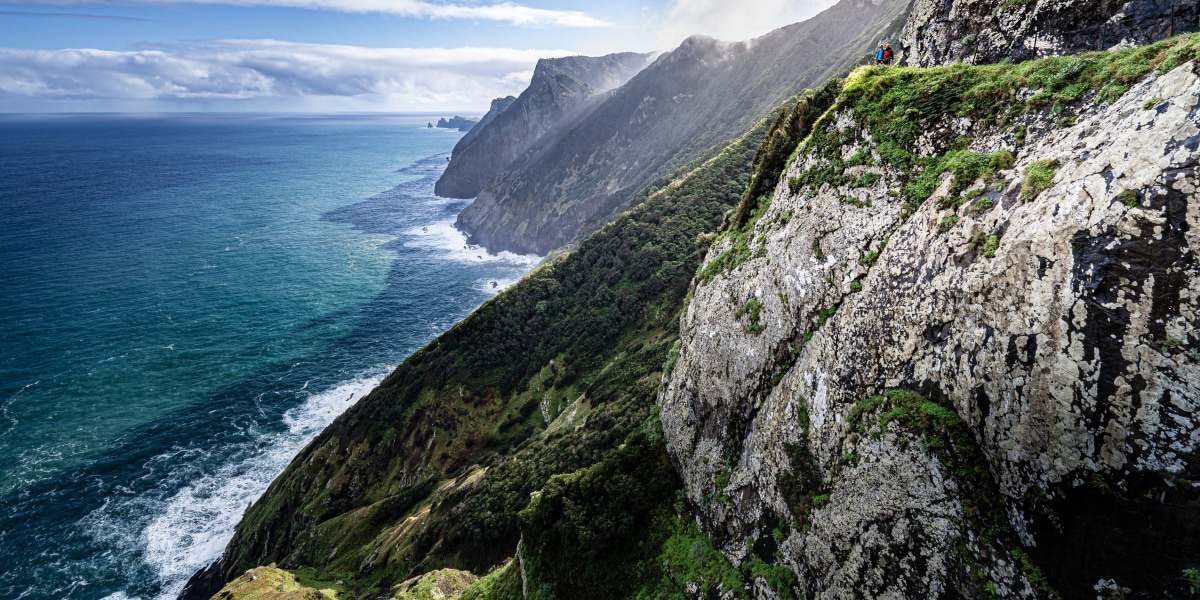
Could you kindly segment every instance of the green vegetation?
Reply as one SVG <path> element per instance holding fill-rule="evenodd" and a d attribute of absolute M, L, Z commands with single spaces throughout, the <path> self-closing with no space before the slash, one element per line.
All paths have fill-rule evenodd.
<path fill-rule="evenodd" d="M 995 235 L 987 237 L 982 247 L 982 253 L 988 258 L 994 258 L 999 245 L 999 237 Z"/>
<path fill-rule="evenodd" d="M 1014 560 L 1018 566 L 1021 573 L 1034 589 L 1048 597 L 1057 597 L 1057 593 L 1047 580 L 1040 568 L 1033 563 L 1031 558 L 1021 548 L 1014 548 L 1010 551 L 1010 555 Z"/>
<path fill-rule="evenodd" d="M 814 90 L 808 90 L 790 101 L 774 121 L 763 143 L 755 155 L 751 170 L 751 177 L 731 224 L 733 229 L 743 229 L 750 224 L 754 213 L 765 209 L 782 174 L 790 162 L 799 143 L 810 134 L 812 126 L 835 101 L 842 88 L 842 79 L 834 78 Z"/>
<path fill-rule="evenodd" d="M 870 165 L 896 174 L 910 206 L 928 198 L 948 173 L 952 178 L 948 207 L 972 200 L 980 211 L 992 206 L 976 183 L 1012 166 L 1011 153 L 972 153 L 969 139 L 957 140 L 935 159 L 913 156 L 917 137 L 946 115 L 964 116 L 1002 128 L 1027 111 L 1069 114 L 1083 100 L 1111 101 L 1145 72 L 1170 68 L 1200 54 L 1200 35 L 1191 35 L 1134 50 L 984 67 L 954 66 L 928 70 L 865 68 L 807 94 L 680 177 L 648 188 L 638 206 L 494 299 L 412 357 L 301 452 L 241 522 L 223 567 L 227 577 L 270 562 L 299 565 L 306 581 L 345 581 L 340 590 L 359 598 L 388 592 L 392 583 L 446 566 L 489 574 L 467 589 L 469 598 L 515 598 L 526 574 L 533 597 L 680 597 L 689 582 L 708 592 L 744 597 L 747 580 L 761 576 L 787 598 L 797 584 L 785 569 L 760 556 L 734 569 L 688 515 L 662 446 L 654 400 L 663 373 L 673 369 L 679 356 L 678 319 L 692 277 L 721 222 L 727 223 L 717 247 L 726 249 L 697 275 L 700 285 L 754 255 L 751 231 L 769 205 L 775 184 L 795 152 L 808 152 L 818 165 L 797 178 L 798 192 L 826 184 L 851 185 L 868 180 L 844 174 L 848 167 Z M 968 518 L 986 541 L 1006 534 L 1000 497 L 969 431 L 953 412 L 909 392 L 892 392 L 862 401 L 851 413 L 851 426 L 866 434 L 893 424 L 914 431 L 960 482 Z M 778 480 L 796 527 L 807 527 L 808 514 L 830 496 L 806 444 L 808 423 L 793 442 L 783 445 L 790 467 Z M 863 133 L 831 127 L 836 108 L 853 109 L 872 137 L 878 155 L 860 150 L 843 163 L 841 150 Z M 1035 163 L 1027 171 L 1022 193 L 1050 185 L 1057 165 Z M 995 257 L 1001 232 L 973 236 L 970 245 L 982 256 Z M 743 303 L 738 315 L 760 328 L 761 303 Z M 524 535 L 526 569 L 509 560 Z M 871 267 L 885 249 L 886 242 L 860 259 Z M 821 327 L 838 307 L 819 312 L 815 326 Z"/>
<path fill-rule="evenodd" d="M 463 591 L 460 600 L 524 600 L 522 593 L 521 577 L 518 560 L 509 559 Z"/>
<path fill-rule="evenodd" d="M 697 586 L 702 597 L 725 596 L 748 600 L 747 582 L 760 577 L 783 598 L 795 599 L 796 576 L 788 568 L 754 557 L 737 569 L 721 553 L 713 539 L 698 529 L 687 508 L 681 487 L 668 458 L 655 422 L 654 427 L 636 432 L 598 464 L 571 474 L 554 476 L 521 515 L 526 571 L 531 598 L 571 598 L 594 599 L 623 598 L 687 598 L 688 583 Z M 472 598 L 505 597 L 471 593 Z M 783 539 L 783 532 L 777 530 L 776 543 Z"/>
<path fill-rule="evenodd" d="M 1144 102 L 1142 106 L 1143 110 L 1150 110 L 1154 108 L 1164 100 L 1160 97 L 1153 97 Z"/>
<path fill-rule="evenodd" d="M 1040 193 L 1051 187 L 1054 177 L 1060 167 L 1059 161 L 1052 159 L 1042 159 L 1034 162 L 1025 168 L 1025 179 L 1021 187 L 1020 197 L 1021 201 L 1030 201 L 1037 197 Z"/>
<path fill-rule="evenodd" d="M 967 209 L 972 212 L 982 212 L 990 209 L 994 207 L 995 203 L 993 199 L 989 197 L 982 197 Z"/>
<path fill-rule="evenodd" d="M 952 228 L 959 222 L 960 218 L 956 215 L 952 215 L 944 218 L 940 221 L 939 226 L 939 231 L 944 233 L 948 231 Z"/>
<path fill-rule="evenodd" d="M 1139 205 L 1139 200 L 1137 192 L 1133 190 L 1125 190 L 1117 195 L 1117 199 L 1128 207 L 1135 207 Z"/>
<path fill-rule="evenodd" d="M 1161 73 L 1200 56 L 1200 34 L 1189 34 L 1139 48 L 1048 58 L 1024 63 L 977 66 L 961 64 L 927 69 L 863 67 L 852 73 L 834 105 L 811 128 L 812 134 L 802 143 L 803 151 L 816 158 L 816 164 L 788 181 L 793 192 L 855 183 L 844 174 L 848 165 L 841 160 L 841 149 L 861 135 L 853 131 L 841 131 L 834 127 L 834 114 L 845 109 L 853 110 L 862 129 L 869 132 L 883 164 L 901 174 L 901 188 L 910 213 L 931 196 L 946 172 L 954 176 L 944 208 L 959 205 L 965 200 L 961 194 L 980 179 L 1012 166 L 1013 156 L 1005 150 L 985 155 L 968 150 L 970 139 L 956 140 L 936 156 L 922 157 L 912 154 L 918 138 L 945 117 L 966 117 L 984 126 L 992 125 L 1004 130 L 1011 127 L 1015 146 L 1022 146 L 1028 133 L 1024 126 L 1012 126 L 1015 119 L 1027 113 L 1042 111 L 1070 119 L 1069 112 L 1088 97 L 1097 102 L 1110 102 L 1123 95 L 1136 80 L 1153 70 Z M 1046 183 L 1045 174 L 1054 174 L 1048 164 L 1039 166 L 1026 180 L 1032 187 L 1022 191 L 1022 196 Z"/>
<path fill-rule="evenodd" d="M 947 196 L 939 202 L 939 208 L 958 208 L 967 198 L 963 194 L 966 189 L 981 178 L 990 176 L 999 170 L 1011 167 L 1014 159 L 1012 153 L 1006 150 L 1001 150 L 988 154 L 981 154 L 965 150 L 955 150 L 936 157 L 914 159 L 920 173 L 903 187 L 903 193 L 909 210 L 913 211 L 932 195 L 938 186 L 942 176 L 948 172 L 953 178 Z"/>
<path fill-rule="evenodd" d="M 748 333 L 760 333 L 765 330 L 765 326 L 760 323 L 762 303 L 753 298 L 748 301 L 736 311 L 735 317 L 740 319 L 743 316 L 749 316 L 749 324 L 743 330 Z"/>
<path fill-rule="evenodd" d="M 223 587 L 214 597 L 219 600 L 229 599 L 246 600 L 336 600 L 339 596 L 338 591 L 333 589 L 324 589 L 320 590 L 301 584 L 292 573 L 273 567 L 259 567 L 247 571 Z"/>
<path fill-rule="evenodd" d="M 999 6 L 999 10 L 1005 10 L 1016 7 L 1020 6 L 1024 6 L 1030 4 L 1035 0 L 1005 0 L 1005 2 Z"/>
<path fill-rule="evenodd" d="M 999 234 L 988 235 L 982 231 L 977 231 L 968 244 L 969 247 L 988 258 L 994 258 L 999 246 Z"/>
<path fill-rule="evenodd" d="M 871 187 L 878 184 L 882 177 L 880 174 L 874 173 L 865 173 L 856 178 L 850 187 L 856 188 Z"/>
<path fill-rule="evenodd" d="M 1182 571 L 1182 574 L 1189 586 L 1189 593 L 1193 596 L 1200 595 L 1200 569 L 1194 568 L 1187 568 Z"/>
<path fill-rule="evenodd" d="M 636 568 L 642 563 L 652 563 L 663 540 L 646 540 L 657 544 L 627 545 L 631 539 L 640 539 L 661 515 L 646 509 L 672 502 L 680 485 L 662 443 L 652 441 L 644 432 L 638 431 L 596 465 L 572 473 L 553 476 L 520 515 L 528 570 L 537 580 L 550 588 L 555 598 L 615 598 L 627 596 L 655 574 Z"/>
<path fill-rule="evenodd" d="M 872 250 L 870 251 L 860 259 L 860 264 L 870 267 L 875 265 L 880 255 L 886 248 L 888 239 L 883 240 L 878 249 Z"/>
<path fill-rule="evenodd" d="M 766 120 L 729 147 L 659 191 L 568 253 L 535 271 L 404 362 L 379 388 L 342 416 L 300 454 L 242 520 L 224 567 L 229 574 L 272 562 L 305 565 L 317 578 L 342 581 L 357 594 L 382 592 L 388 584 L 446 566 L 483 574 L 512 556 L 521 535 L 520 512 L 551 477 L 596 465 L 649 420 L 662 370 L 672 368 L 678 356 L 678 320 L 688 286 L 699 265 L 697 238 L 718 228 L 725 213 L 741 201 L 752 160 L 771 123 Z M 509 585 L 501 572 L 478 585 Z M 407 478 L 416 471 L 426 476 L 416 482 Z M 373 568 L 359 569 L 366 559 Z"/>
<path fill-rule="evenodd" d="M 439 569 L 405 581 L 393 587 L 390 600 L 439 600 L 457 595 L 476 582 L 478 578 L 470 572 L 452 569 Z"/>

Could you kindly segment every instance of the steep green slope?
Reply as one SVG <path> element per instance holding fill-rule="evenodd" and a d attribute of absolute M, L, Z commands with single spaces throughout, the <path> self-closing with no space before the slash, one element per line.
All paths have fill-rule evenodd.
<path fill-rule="evenodd" d="M 662 368 L 677 337 L 678 316 L 689 282 L 699 263 L 697 237 L 716 230 L 726 212 L 740 201 L 755 153 L 773 121 L 765 120 L 713 158 L 665 188 L 567 254 L 542 267 L 408 359 L 374 391 L 342 416 L 300 454 L 244 517 L 218 568 L 221 583 L 254 566 L 273 563 L 319 580 L 342 580 L 354 591 L 380 591 L 415 574 L 442 567 L 466 568 L 481 573 L 512 556 L 520 536 L 518 513 L 551 477 L 597 464 L 649 422 Z"/>
<path fill-rule="evenodd" d="M 911 0 L 844 0 L 812 19 L 783 27 L 749 42 L 729 43 L 696 36 L 660 57 L 576 123 L 552 129 L 486 187 L 458 219 L 458 225 L 491 251 L 506 250 L 544 254 L 574 240 L 581 240 L 631 206 L 642 188 L 727 144 L 791 96 L 815 86 L 869 56 L 879 39 L 901 29 Z"/>

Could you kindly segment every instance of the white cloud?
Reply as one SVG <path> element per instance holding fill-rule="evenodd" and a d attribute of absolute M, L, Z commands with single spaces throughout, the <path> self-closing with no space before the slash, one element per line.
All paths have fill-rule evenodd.
<path fill-rule="evenodd" d="M 580 11 L 535 8 L 506 1 L 489 4 L 469 3 L 463 4 L 432 2 L 424 0 L 133 0 L 133 4 L 149 5 L 176 4 L 209 4 L 248 7 L 275 7 L 355 13 L 372 13 L 397 15 L 407 17 L 438 19 L 455 19 L 502 22 L 531 27 L 550 26 L 579 28 L 604 27 L 610 24 Z M 31 2 L 20 2 L 24 5 L 58 6 L 88 4 L 114 4 L 112 0 L 35 0 Z M 9 0 L 0 0 L 0 4 L 9 3 Z"/>
<path fill-rule="evenodd" d="M 703 34 L 729 41 L 746 40 L 766 33 L 772 30 L 810 17 L 834 4 L 837 0 L 756 0 L 750 3 L 721 0 L 673 0 L 656 34 L 661 48 L 671 48 L 690 35 Z"/>
<path fill-rule="evenodd" d="M 275 40 L 220 40 L 205 45 L 165 47 L 123 52 L 88 49 L 39 50 L 0 48 L 0 106 L 29 106 L 31 102 L 82 103 L 104 100 L 156 102 L 164 108 L 191 102 L 217 102 L 226 107 L 242 104 L 261 108 L 290 109 L 334 107 L 347 110 L 413 111 L 453 107 L 485 109 L 490 98 L 518 93 L 527 85 L 536 59 L 574 54 L 564 50 L 522 50 L 499 48 L 370 48 L 351 46 L 295 43 Z"/>

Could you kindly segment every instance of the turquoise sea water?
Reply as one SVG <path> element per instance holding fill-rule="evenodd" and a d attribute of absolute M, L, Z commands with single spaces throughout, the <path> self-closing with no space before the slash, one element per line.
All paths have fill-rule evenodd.
<path fill-rule="evenodd" d="M 0 598 L 167 598 L 175 595 L 192 572 L 218 557 L 240 515 L 302 446 L 401 360 L 531 268 L 536 257 L 492 256 L 468 246 L 450 224 L 466 202 L 434 198 L 431 189 L 460 133 L 423 127 L 428 117 L 196 116 L 160 117 L 74 116 L 0 118 L 0 470 Z"/>

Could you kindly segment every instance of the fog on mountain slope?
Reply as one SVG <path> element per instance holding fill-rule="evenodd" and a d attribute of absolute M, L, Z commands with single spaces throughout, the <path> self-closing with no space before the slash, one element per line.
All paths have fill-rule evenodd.
<path fill-rule="evenodd" d="M 618 53 L 599 57 L 576 56 L 539 60 L 529 86 L 517 97 L 500 98 L 493 101 L 488 112 L 470 134 L 462 138 L 454 148 L 450 162 L 435 186 L 435 193 L 441 197 L 474 198 L 506 166 L 523 153 L 553 126 L 574 122 L 587 107 L 606 93 L 626 82 L 646 65 L 650 54 Z"/>
<path fill-rule="evenodd" d="M 749 42 L 730 43 L 698 36 L 687 39 L 677 50 L 664 54 L 580 118 L 557 123 L 483 189 L 458 220 L 458 226 L 491 251 L 507 250 L 543 254 L 585 236 L 613 219 L 631 205 L 639 191 L 652 184 L 665 185 L 672 173 L 737 137 L 787 98 L 818 84 L 868 56 L 878 40 L 901 28 L 909 0 L 844 0 L 810 20 L 781 28 Z"/>

